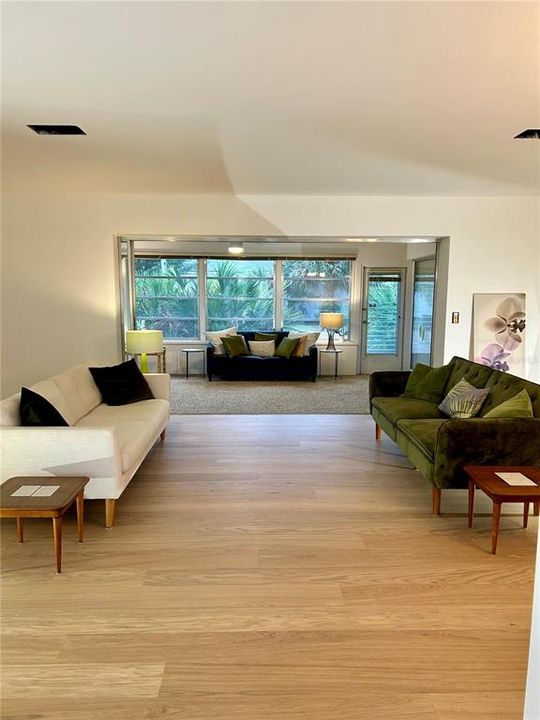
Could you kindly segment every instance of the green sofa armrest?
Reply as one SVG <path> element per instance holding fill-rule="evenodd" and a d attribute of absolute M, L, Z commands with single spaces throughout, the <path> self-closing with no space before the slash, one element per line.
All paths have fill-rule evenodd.
<path fill-rule="evenodd" d="M 371 374 L 369 378 L 369 397 L 370 405 L 372 399 L 376 397 L 396 397 L 403 394 L 411 371 L 378 371 Z"/>
<path fill-rule="evenodd" d="M 440 488 L 465 488 L 468 484 L 468 478 L 462 467 L 468 465 L 505 465 L 540 466 L 540 418 L 500 418 L 494 419 L 473 418 L 449 420 L 441 424 L 437 437 L 434 456 L 433 483 Z"/>

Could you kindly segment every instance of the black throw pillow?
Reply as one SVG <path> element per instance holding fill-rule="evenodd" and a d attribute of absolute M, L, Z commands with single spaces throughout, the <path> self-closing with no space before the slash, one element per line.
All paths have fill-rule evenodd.
<path fill-rule="evenodd" d="M 154 398 L 150 388 L 134 359 L 117 365 L 109 367 L 90 367 L 89 370 L 102 396 L 103 403 L 113 406 L 118 406 Z"/>
<path fill-rule="evenodd" d="M 20 414 L 22 426 L 68 426 L 67 422 L 59 412 L 47 399 L 27 388 L 22 387 L 20 401 Z"/>

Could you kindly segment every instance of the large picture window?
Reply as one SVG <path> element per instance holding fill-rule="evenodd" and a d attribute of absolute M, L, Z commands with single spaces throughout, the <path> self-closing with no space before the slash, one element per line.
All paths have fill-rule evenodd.
<path fill-rule="evenodd" d="M 274 327 L 275 260 L 248 260 L 208 259 L 207 264 L 207 330 L 215 330 L 234 325 L 240 330 L 266 330 Z"/>
<path fill-rule="evenodd" d="M 320 312 L 341 312 L 344 316 L 344 337 L 349 335 L 351 260 L 290 259 L 194 258 L 171 256 L 158 257 L 137 255 L 134 259 L 135 311 L 135 328 L 162 329 L 165 340 L 202 340 L 206 330 L 218 330 L 235 325 L 240 330 L 267 330 L 278 327 L 291 331 L 307 332 L 320 330 L 319 318 Z"/>
<path fill-rule="evenodd" d="M 348 338 L 350 311 L 350 278 L 351 264 L 349 260 L 283 260 L 283 328 L 288 330 L 312 332 L 320 329 L 319 318 L 320 312 L 339 312 L 344 314 L 343 334 Z"/>
<path fill-rule="evenodd" d="M 166 339 L 194 339 L 199 337 L 198 263 L 197 259 L 167 257 L 161 258 L 137 257 L 134 261 L 135 271 L 136 329 L 161 329 Z"/>

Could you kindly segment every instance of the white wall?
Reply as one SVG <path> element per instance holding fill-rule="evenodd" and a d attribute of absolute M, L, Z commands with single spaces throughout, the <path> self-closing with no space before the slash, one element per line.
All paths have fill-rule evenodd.
<path fill-rule="evenodd" d="M 539 297 L 540 285 L 537 204 L 535 198 L 337 197 L 224 196 L 74 195 L 62 197 L 8 194 L 3 199 L 2 396 L 80 361 L 112 362 L 120 357 L 114 239 L 116 234 L 249 234 L 389 236 L 416 235 L 450 236 L 448 301 L 444 327 L 446 331 L 444 351 L 445 360 L 456 354 L 469 355 L 472 292 L 527 292 L 529 314 L 527 376 L 540 381 Z M 461 325 L 450 325 L 448 315 L 453 310 L 461 311 Z"/>

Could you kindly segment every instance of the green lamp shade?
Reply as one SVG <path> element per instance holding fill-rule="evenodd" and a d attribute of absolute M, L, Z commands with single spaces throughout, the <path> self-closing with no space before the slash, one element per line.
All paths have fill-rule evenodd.
<path fill-rule="evenodd" d="M 126 332 L 126 353 L 133 355 L 141 355 L 141 370 L 144 374 L 149 372 L 147 360 L 147 353 L 159 353 L 163 351 L 163 333 L 159 330 L 130 330 Z"/>

